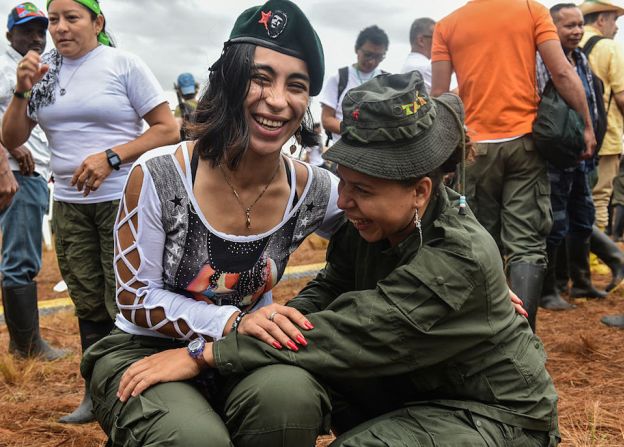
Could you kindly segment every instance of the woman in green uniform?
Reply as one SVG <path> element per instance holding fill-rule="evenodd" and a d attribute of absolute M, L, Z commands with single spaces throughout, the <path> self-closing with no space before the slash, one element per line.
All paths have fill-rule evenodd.
<path fill-rule="evenodd" d="M 462 198 L 442 184 L 444 173 L 453 171 L 464 146 L 463 107 L 459 98 L 451 93 L 430 99 L 419 74 L 383 75 L 347 93 L 343 106 L 345 119 L 341 140 L 326 152 L 325 158 L 338 164 L 340 180 L 338 204 L 348 219 L 330 242 L 325 269 L 288 305 L 304 313 L 315 328 L 306 332 L 307 345 L 296 352 L 275 348 L 254 338 L 234 332 L 222 339 L 206 345 L 201 356 L 206 365 L 196 365 L 183 350 L 157 354 L 137 362 L 126 371 L 120 382 L 119 395 L 122 400 L 139 394 L 154 383 L 193 377 L 204 367 L 216 367 L 222 376 L 245 375 L 262 366 L 281 363 L 298 366 L 314 374 L 325 385 L 332 404 L 332 424 L 338 436 L 332 446 L 554 446 L 558 443 L 557 394 L 545 367 L 544 346 L 510 304 L 507 286 L 496 244 L 468 209 L 460 213 Z M 278 321 L 282 317 L 265 311 L 267 320 Z M 310 392 L 310 404 L 315 404 L 319 393 Z"/>

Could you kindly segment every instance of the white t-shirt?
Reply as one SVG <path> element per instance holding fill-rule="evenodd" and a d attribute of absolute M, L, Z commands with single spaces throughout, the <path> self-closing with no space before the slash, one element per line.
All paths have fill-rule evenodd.
<path fill-rule="evenodd" d="M 409 53 L 403 66 L 400 73 L 407 73 L 413 71 L 418 71 L 421 73 L 427 89 L 427 93 L 429 93 L 431 89 L 431 61 L 426 56 L 421 53 L 415 52 Z"/>
<path fill-rule="evenodd" d="M 8 47 L 6 52 L 0 56 L 0 115 L 4 114 L 12 98 L 16 83 L 16 70 L 18 62 L 23 58 L 13 47 Z M 45 135 L 39 126 L 35 126 L 32 131 L 27 142 L 23 145 L 31 152 L 35 165 L 35 171 L 47 181 L 50 177 L 50 152 Z M 14 171 L 20 171 L 17 161 L 8 153 L 10 169 Z M 0 116 L 0 125 L 2 120 Z"/>
<path fill-rule="evenodd" d="M 100 45 L 79 59 L 63 59 L 56 88 L 54 103 L 40 108 L 36 113 L 35 118 L 47 136 L 52 155 L 51 165 L 55 180 L 54 198 L 58 201 L 87 204 L 120 199 L 125 181 L 131 166 L 130 162 L 123 164 L 118 171 L 114 170 L 98 189 L 85 198 L 70 182 L 74 172 L 87 156 L 132 141 L 143 133 L 142 117 L 166 100 L 162 88 L 148 67 L 136 56 L 119 49 Z M 65 95 L 60 94 L 61 87 L 67 91 Z"/>
<path fill-rule="evenodd" d="M 342 102 L 347 92 L 351 89 L 360 85 L 378 75 L 382 73 L 381 69 L 377 68 L 369 73 L 364 73 L 349 65 L 348 70 L 348 81 L 346 87 L 338 99 L 338 90 L 339 76 L 338 72 L 329 78 L 326 82 L 319 96 L 319 101 L 321 104 L 332 108 L 336 111 L 335 116 L 339 121 L 343 121 Z M 339 139 L 339 135 L 334 135 L 333 138 L 334 142 Z"/>
<path fill-rule="evenodd" d="M 413 71 L 419 71 L 422 75 L 428 93 L 430 93 L 431 87 L 431 60 L 421 53 L 415 52 L 409 53 L 401 70 L 401 73 L 407 73 Z M 453 72 L 451 79 L 450 90 L 457 88 L 457 83 L 455 74 Z"/>
<path fill-rule="evenodd" d="M 322 157 L 322 148 L 320 145 L 316 145 L 306 149 L 309 159 L 309 164 L 313 165 L 314 166 L 319 166 L 323 165 L 324 161 Z"/>

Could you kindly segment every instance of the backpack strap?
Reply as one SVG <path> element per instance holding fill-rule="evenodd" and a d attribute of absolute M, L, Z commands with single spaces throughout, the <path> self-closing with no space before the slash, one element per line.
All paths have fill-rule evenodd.
<path fill-rule="evenodd" d="M 349 74 L 349 67 L 345 66 L 338 70 L 338 83 L 337 96 L 336 100 L 339 108 L 340 97 L 347 87 Z M 327 137 L 325 143 L 326 146 L 330 146 L 329 145 L 330 140 L 333 140 L 333 135 L 331 131 L 325 130 L 326 135 Z"/>
<path fill-rule="evenodd" d="M 348 78 L 349 72 L 348 73 L 349 66 L 344 66 L 346 67 L 343 67 L 338 70 L 339 75 L 338 84 L 337 97 L 337 101 L 338 103 L 342 94 L 345 90 L 347 86 L 348 82 Z"/>
<path fill-rule="evenodd" d="M 608 38 L 604 36 L 595 35 L 590 37 L 582 48 L 583 53 L 589 58 L 589 56 L 595 45 L 601 40 Z M 608 115 L 613 95 L 613 91 L 611 88 L 609 98 L 606 110 L 606 114 Z"/>
<path fill-rule="evenodd" d="M 595 35 L 595 36 L 590 37 L 582 48 L 583 53 L 588 57 L 591 52 L 598 41 L 607 38 L 604 36 Z"/>

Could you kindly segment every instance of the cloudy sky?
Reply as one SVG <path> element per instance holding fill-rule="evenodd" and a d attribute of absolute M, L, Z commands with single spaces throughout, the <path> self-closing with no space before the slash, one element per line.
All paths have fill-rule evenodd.
<path fill-rule="evenodd" d="M 164 89 L 170 90 L 178 74 L 185 71 L 191 72 L 200 83 L 207 78 L 207 69 L 219 56 L 223 43 L 227 38 L 237 16 L 245 9 L 260 2 L 251 0 L 101 0 L 102 9 L 107 18 L 107 29 L 112 32 L 119 46 L 140 56 L 153 70 Z M 339 67 L 355 62 L 354 43 L 359 31 L 369 25 L 376 24 L 387 32 L 391 41 L 386 60 L 380 66 L 390 72 L 399 71 L 409 50 L 408 36 L 410 24 L 415 18 L 427 16 L 437 20 L 464 4 L 465 0 L 298 0 L 298 4 L 308 17 L 320 36 L 326 54 L 326 76 L 335 73 Z M 4 29 L 8 12 L 16 5 L 18 0 L 0 0 L 0 16 L 3 22 L 0 29 Z M 45 0 L 30 0 L 40 7 L 45 7 Z M 547 6 L 551 6 L 559 1 L 541 0 Z M 6 47 L 6 39 L 0 39 L 0 51 Z M 617 39 L 624 43 L 624 30 Z M 313 113 L 318 116 L 318 106 L 314 105 Z M 620 28 L 624 29 L 624 19 L 620 19 Z M 48 38 L 48 50 L 53 43 Z"/>

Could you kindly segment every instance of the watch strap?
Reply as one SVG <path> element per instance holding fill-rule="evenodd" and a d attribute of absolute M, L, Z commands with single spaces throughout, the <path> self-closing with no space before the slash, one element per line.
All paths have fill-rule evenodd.
<path fill-rule="evenodd" d="M 28 90 L 23 92 L 15 91 L 13 92 L 13 96 L 14 96 L 21 99 L 30 99 L 32 92 L 32 90 Z"/>

